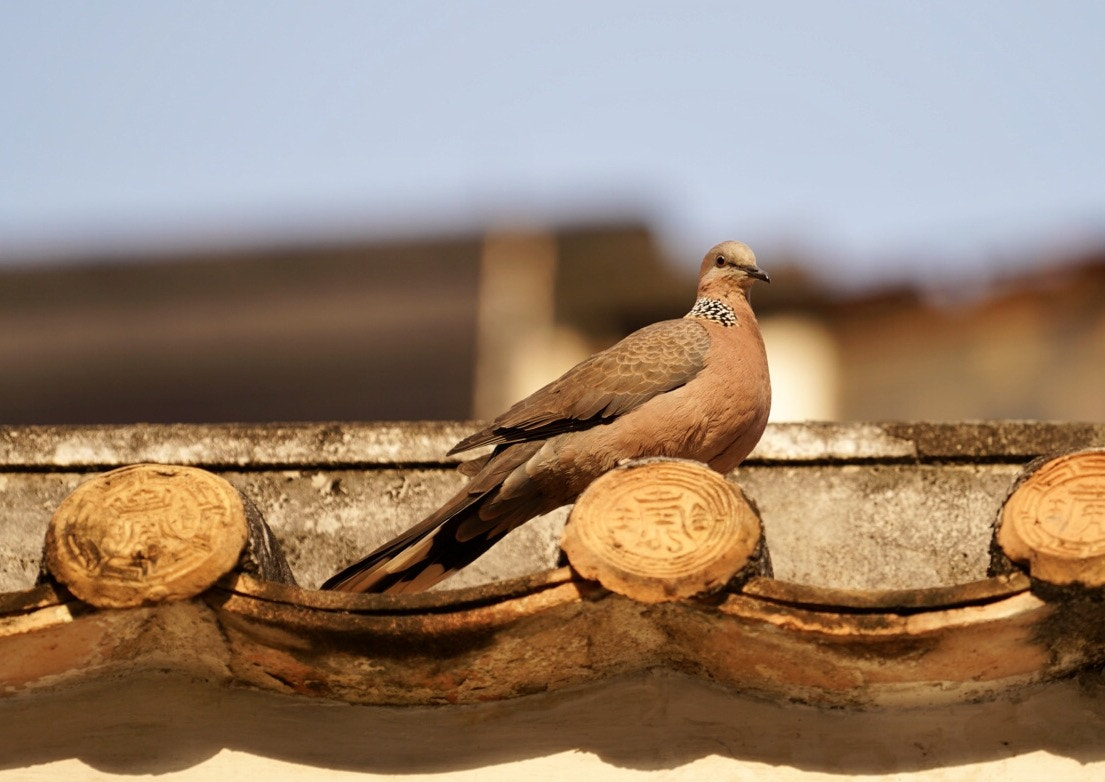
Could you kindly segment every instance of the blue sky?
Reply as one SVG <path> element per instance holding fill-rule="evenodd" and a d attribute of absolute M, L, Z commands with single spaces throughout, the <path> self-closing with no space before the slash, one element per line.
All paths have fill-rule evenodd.
<path fill-rule="evenodd" d="M 540 226 L 567 220 L 638 217 L 648 221 L 671 252 L 692 259 L 720 238 L 742 238 L 761 252 L 791 248 L 859 278 L 982 274 L 1003 263 L 1105 239 L 1105 3 L 1091 2 L 543 2 L 65 2 L 0 0 L 0 262 L 56 251 L 323 235 L 401 235 L 516 224 Z"/>

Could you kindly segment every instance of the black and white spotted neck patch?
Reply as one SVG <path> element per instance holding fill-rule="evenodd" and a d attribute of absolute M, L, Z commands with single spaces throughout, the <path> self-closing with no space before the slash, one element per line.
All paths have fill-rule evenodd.
<path fill-rule="evenodd" d="M 699 318 L 713 321 L 725 327 L 731 327 L 737 325 L 738 321 L 735 311 L 727 304 L 720 300 L 708 298 L 698 298 L 691 309 L 685 317 L 690 318 Z"/>

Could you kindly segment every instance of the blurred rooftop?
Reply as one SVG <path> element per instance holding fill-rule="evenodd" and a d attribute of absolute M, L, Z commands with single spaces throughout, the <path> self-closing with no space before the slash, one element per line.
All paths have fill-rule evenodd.
<path fill-rule="evenodd" d="M 682 316 L 693 298 L 692 264 L 671 262 L 645 224 L 628 222 L 411 239 L 341 241 L 154 253 L 147 258 L 102 256 L 0 271 L 0 421 L 11 424 L 448 419 L 491 416 L 586 356 L 650 321 Z M 957 420 L 999 418 L 1104 420 L 1105 251 L 1022 261 L 988 286 L 944 291 L 897 287 L 845 292 L 809 275 L 809 258 L 761 256 L 774 282 L 757 286 L 752 297 L 768 344 L 775 389 L 774 420 Z"/>

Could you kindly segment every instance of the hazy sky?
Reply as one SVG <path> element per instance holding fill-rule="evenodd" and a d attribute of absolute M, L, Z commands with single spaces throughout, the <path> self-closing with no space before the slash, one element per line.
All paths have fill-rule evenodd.
<path fill-rule="evenodd" d="M 1011 256 L 1105 238 L 1105 2 L 575 2 L 228 2 L 0 1 L 0 260 L 43 246 L 75 249 L 157 239 L 180 241 L 306 235 L 332 230 L 369 235 L 622 216 L 646 218 L 671 250 L 694 258 L 717 239 L 742 238 L 760 248 L 796 247 L 856 275 L 894 275 L 908 259 L 919 276 L 985 267 Z"/>

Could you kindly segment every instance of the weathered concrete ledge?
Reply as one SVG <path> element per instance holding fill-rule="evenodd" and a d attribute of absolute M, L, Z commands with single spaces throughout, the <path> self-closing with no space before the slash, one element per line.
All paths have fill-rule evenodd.
<path fill-rule="evenodd" d="M 1105 425 L 1037 422 L 972 422 L 968 423 L 788 424 L 770 426 L 753 456 L 732 475 L 759 506 L 779 579 L 819 586 L 870 589 L 916 588 L 962 583 L 986 576 L 990 526 L 1016 472 L 1038 456 L 1105 444 Z M 79 427 L 17 427 L 0 429 L 0 510 L 6 522 L 0 550 L 0 592 L 29 587 L 37 575 L 43 532 L 54 509 L 86 475 L 139 462 L 189 465 L 217 472 L 255 503 L 282 542 L 299 583 L 314 586 L 345 563 L 424 516 L 463 481 L 454 471 L 457 460 L 443 454 L 472 427 L 455 421 L 375 424 L 151 425 Z M 457 587 L 524 575 L 557 565 L 559 533 L 565 514 L 562 510 L 519 530 L 447 587 Z"/>
<path fill-rule="evenodd" d="M 461 457 L 445 457 L 446 450 L 478 426 L 477 422 L 419 422 L 367 423 L 279 423 L 263 425 L 150 424 L 85 426 L 29 426 L 0 428 L 0 469 L 104 469 L 140 462 L 168 463 L 216 468 L 343 467 L 443 465 L 462 461 Z M 760 463 L 939 461 L 953 460 L 1025 462 L 1039 455 L 1093 446 L 1105 442 L 1105 424 L 1025 421 L 985 421 L 946 423 L 849 423 L 807 422 L 770 425 L 747 463 Z"/>

